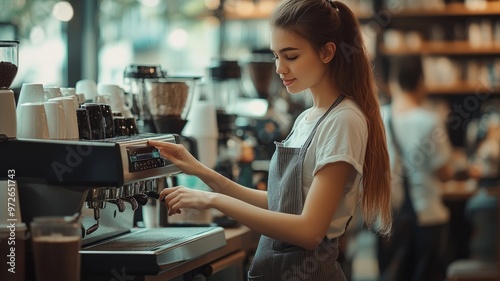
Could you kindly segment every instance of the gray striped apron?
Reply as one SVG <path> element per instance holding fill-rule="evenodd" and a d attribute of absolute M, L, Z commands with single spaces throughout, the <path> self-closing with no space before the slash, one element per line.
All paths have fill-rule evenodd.
<path fill-rule="evenodd" d="M 259 242 L 253 261 L 248 274 L 248 280 L 266 280 L 270 281 L 289 280 L 332 281 L 346 281 L 345 277 L 337 260 L 338 254 L 338 239 L 331 240 L 326 237 L 319 237 L 320 245 L 314 250 L 309 250 L 262 235 Z M 318 121 L 303 146 L 299 148 L 284 147 L 282 142 L 275 142 L 276 149 L 270 161 L 268 185 L 268 210 L 293 214 L 301 214 L 303 209 L 302 170 L 306 152 L 319 125 L 331 110 L 343 100 L 344 95 L 340 95 L 328 110 Z M 287 138 L 293 134 L 293 130 Z M 293 228 L 288 231 L 295 231 Z"/>

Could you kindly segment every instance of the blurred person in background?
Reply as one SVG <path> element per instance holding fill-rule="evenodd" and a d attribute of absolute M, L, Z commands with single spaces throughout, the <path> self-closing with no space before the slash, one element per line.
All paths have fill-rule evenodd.
<path fill-rule="evenodd" d="M 470 177 L 476 180 L 478 189 L 472 197 L 468 199 L 465 211 L 465 216 L 472 226 L 472 235 L 469 243 L 470 259 L 485 263 L 481 266 L 488 266 L 488 263 L 496 267 L 496 261 L 498 258 L 498 225 L 499 223 L 497 210 L 498 206 L 498 199 L 489 193 L 488 188 L 497 189 L 500 185 L 500 113 L 498 109 L 499 104 L 492 101 L 488 101 L 486 108 L 483 108 L 481 117 L 468 124 L 470 159 L 468 174 Z"/>
<path fill-rule="evenodd" d="M 453 173 L 449 163 L 452 153 L 452 147 L 444 122 L 436 113 L 425 108 L 426 94 L 421 58 L 417 56 L 397 56 L 390 61 L 389 80 L 389 87 L 391 95 L 391 103 L 382 107 L 382 112 L 385 126 L 391 165 L 394 215 L 393 232 L 391 238 L 379 237 L 378 242 L 378 258 L 380 274 L 380 280 L 403 281 L 445 281 L 446 263 L 446 238 L 449 219 L 449 212 L 441 198 L 441 183 L 452 178 Z"/>

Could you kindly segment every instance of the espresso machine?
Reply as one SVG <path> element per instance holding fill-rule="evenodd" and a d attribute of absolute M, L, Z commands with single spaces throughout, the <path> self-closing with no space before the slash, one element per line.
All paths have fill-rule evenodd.
<path fill-rule="evenodd" d="M 223 246 L 226 242 L 223 229 L 215 226 L 138 228 L 133 226 L 134 211 L 148 202 L 148 198 L 157 198 L 162 189 L 169 186 L 169 178 L 180 172 L 176 166 L 162 157 L 157 149 L 147 144 L 149 139 L 173 143 L 183 143 L 180 135 L 147 133 L 136 135 L 97 140 L 28 140 L 8 139 L 0 141 L 0 166 L 3 171 L 15 170 L 23 223 L 29 224 L 36 216 L 82 216 L 82 233 L 81 264 L 82 280 L 113 280 L 114 272 L 125 273 L 129 276 L 141 276 L 142 280 L 148 279 L 144 276 L 160 275 L 177 263 L 198 257 Z M 27 259 L 27 280 L 34 280 L 32 263 Z M 166 214 L 165 205 L 158 203 L 158 219 Z M 6 174 L 0 176 L 0 180 L 4 180 Z M 26 257 L 31 256 L 28 251 Z"/>

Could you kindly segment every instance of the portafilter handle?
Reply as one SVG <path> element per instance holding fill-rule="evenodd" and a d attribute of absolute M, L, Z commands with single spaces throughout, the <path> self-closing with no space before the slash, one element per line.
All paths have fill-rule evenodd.
<path fill-rule="evenodd" d="M 138 204 L 139 205 L 137 201 L 134 197 L 135 196 L 131 196 L 129 197 L 125 197 L 122 199 L 126 202 L 130 203 L 133 211 L 134 211 L 138 208 Z"/>
<path fill-rule="evenodd" d="M 89 235 L 97 230 L 99 226 L 100 210 L 99 208 L 94 208 L 94 218 L 96 221 L 97 222 L 86 230 L 86 235 Z"/>
<path fill-rule="evenodd" d="M 85 233 L 88 235 L 94 232 L 98 229 L 99 225 L 100 213 L 100 209 L 105 208 L 106 204 L 106 199 L 108 198 L 109 194 L 109 190 L 105 189 L 97 188 L 90 189 L 87 195 L 87 206 L 88 208 L 92 208 L 94 213 L 94 218 L 97 222 L 92 226 L 87 229 Z"/>
<path fill-rule="evenodd" d="M 159 194 L 160 196 L 159 192 L 155 191 L 149 191 L 144 194 L 147 196 L 155 199 L 159 199 Z M 164 198 L 163 200 L 162 198 L 161 202 L 165 202 Z"/>
<path fill-rule="evenodd" d="M 142 206 L 146 205 L 148 202 L 148 196 L 145 194 L 137 194 L 133 196 L 138 204 Z"/>
<path fill-rule="evenodd" d="M 124 202 L 119 196 L 119 192 L 120 192 L 119 188 L 114 187 L 109 189 L 109 193 L 108 195 L 107 202 L 111 203 L 117 206 L 119 211 L 121 213 L 125 211 L 126 207 Z"/>
<path fill-rule="evenodd" d="M 123 213 L 125 211 L 126 207 L 125 203 L 124 202 L 121 198 L 116 198 L 118 199 L 112 199 L 108 200 L 108 202 L 117 206 L 119 211 L 119 212 Z"/>

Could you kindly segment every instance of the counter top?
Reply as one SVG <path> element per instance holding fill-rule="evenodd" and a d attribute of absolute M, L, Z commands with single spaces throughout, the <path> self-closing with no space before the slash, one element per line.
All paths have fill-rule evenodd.
<path fill-rule="evenodd" d="M 233 228 L 228 228 L 224 230 L 227 244 L 223 247 L 218 249 L 198 258 L 169 265 L 162 269 L 162 271 L 159 275 L 153 276 L 145 276 L 145 280 L 150 281 L 168 280 L 206 265 L 214 263 L 232 254 L 240 255 L 244 252 L 250 252 L 255 250 L 259 239 L 260 235 L 245 226 L 240 226 Z"/>

